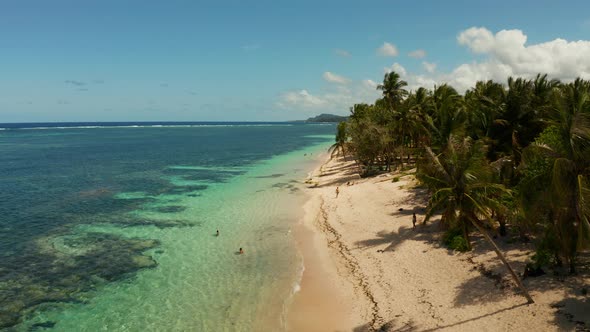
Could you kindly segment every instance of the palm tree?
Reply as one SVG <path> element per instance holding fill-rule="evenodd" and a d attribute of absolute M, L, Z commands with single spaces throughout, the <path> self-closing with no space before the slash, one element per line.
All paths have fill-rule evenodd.
<path fill-rule="evenodd" d="M 465 96 L 466 106 L 468 110 L 469 120 L 470 136 L 476 139 L 488 137 L 498 115 L 502 113 L 505 91 L 501 84 L 489 80 L 485 82 L 481 81 L 476 82 L 475 87 L 467 92 Z"/>
<path fill-rule="evenodd" d="M 533 303 L 532 299 L 518 277 L 494 242 L 487 233 L 480 219 L 492 223 L 490 213 L 492 209 L 497 208 L 502 203 L 496 198 L 507 191 L 502 185 L 491 182 L 493 171 L 485 157 L 486 151 L 485 147 L 481 141 L 474 141 L 470 138 L 459 138 L 451 135 L 448 145 L 440 155 L 435 155 L 430 148 L 426 148 L 426 154 L 417 176 L 420 181 L 428 186 L 433 193 L 429 200 L 424 223 L 437 211 L 443 210 L 441 224 L 461 228 L 469 250 L 471 246 L 468 234 L 470 226 L 474 226 L 492 246 L 496 254 L 509 271 L 517 285 L 523 292 L 529 303 Z"/>
<path fill-rule="evenodd" d="M 400 104 L 392 114 L 392 119 L 390 126 L 393 135 L 396 139 L 396 144 L 399 148 L 400 152 L 400 160 L 401 168 L 404 168 L 403 158 L 404 158 L 406 147 L 412 147 L 416 142 L 418 136 L 424 135 L 427 131 L 423 124 L 423 116 L 420 112 L 419 108 L 421 105 L 417 103 L 416 98 L 412 93 L 401 105 Z M 410 154 L 408 152 L 408 160 Z"/>
<path fill-rule="evenodd" d="M 451 135 L 460 136 L 464 135 L 467 116 L 464 106 L 463 98 L 459 95 L 455 89 L 448 85 L 444 84 L 436 87 L 432 95 L 431 107 L 426 118 L 428 128 L 432 135 L 432 145 L 439 150 L 445 148 Z"/>
<path fill-rule="evenodd" d="M 526 149 L 526 163 L 540 156 L 549 161 L 548 176 L 550 184 L 546 189 L 551 212 L 550 222 L 559 244 L 562 254 L 569 265 L 571 273 L 575 273 L 575 261 L 578 248 L 585 246 L 590 242 L 590 88 L 590 82 L 579 79 L 574 82 L 564 86 L 560 89 L 554 89 L 552 107 L 549 112 L 551 126 L 541 136 L 540 140 Z"/>
<path fill-rule="evenodd" d="M 412 115 L 412 133 L 413 135 L 412 140 L 415 146 L 416 147 L 428 145 L 430 133 L 428 128 L 427 115 L 428 109 L 432 108 L 431 105 L 432 100 L 429 91 L 421 86 L 415 92 L 410 94 L 404 102 L 407 109 L 411 111 Z"/>
<path fill-rule="evenodd" d="M 331 146 L 330 149 L 332 150 L 331 157 L 333 157 L 335 153 L 337 154 L 341 152 L 345 159 L 346 157 L 346 147 L 347 141 L 346 122 L 340 122 L 337 126 L 337 131 L 335 141 L 336 139 L 336 143 Z"/>
<path fill-rule="evenodd" d="M 377 89 L 382 91 L 383 97 L 387 102 L 391 111 L 402 102 L 403 99 L 408 95 L 408 91 L 403 88 L 407 86 L 407 81 L 401 80 L 400 75 L 392 71 L 384 75 L 383 83 L 378 85 Z"/>
<path fill-rule="evenodd" d="M 491 133 L 491 138 L 495 140 L 499 149 L 509 156 L 513 169 L 517 169 L 521 160 L 522 149 L 532 143 L 544 128 L 544 123 L 539 111 L 534 103 L 535 97 L 535 82 L 521 78 L 508 77 L 508 89 L 505 96 L 502 112 L 496 119 L 494 129 Z M 544 85 L 542 77 L 537 78 L 537 86 L 539 93 L 541 90 L 541 85 Z M 512 183 L 515 179 L 513 171 L 511 181 Z"/>

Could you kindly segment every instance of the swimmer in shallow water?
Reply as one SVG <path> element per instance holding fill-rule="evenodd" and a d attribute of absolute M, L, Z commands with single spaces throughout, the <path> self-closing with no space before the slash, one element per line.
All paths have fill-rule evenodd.
<path fill-rule="evenodd" d="M 219 230 L 216 231 L 216 236 L 219 236 L 220 234 Z"/>
<path fill-rule="evenodd" d="M 242 248 L 239 248 L 239 254 L 244 254 L 244 252 Z"/>

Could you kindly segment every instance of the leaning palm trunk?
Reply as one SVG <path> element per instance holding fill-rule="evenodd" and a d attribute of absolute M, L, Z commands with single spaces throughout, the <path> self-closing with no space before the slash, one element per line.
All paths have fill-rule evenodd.
<path fill-rule="evenodd" d="M 507 261 L 502 253 L 495 243 L 488 234 L 486 230 L 477 223 L 478 222 L 473 221 L 472 223 L 484 237 L 492 246 L 499 259 L 500 259 L 510 273 L 515 282 L 522 292 L 524 296 L 527 300 L 529 304 L 535 303 L 534 302 L 528 291 L 524 286 L 518 276 Z"/>

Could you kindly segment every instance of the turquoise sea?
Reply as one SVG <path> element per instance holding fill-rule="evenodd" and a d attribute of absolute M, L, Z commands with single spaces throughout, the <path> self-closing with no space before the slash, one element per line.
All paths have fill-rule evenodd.
<path fill-rule="evenodd" d="M 291 295 L 297 290 L 303 264 L 290 230 L 301 218 L 301 206 L 305 200 L 300 185 L 334 140 L 335 125 L 283 123 L 166 123 L 0 124 L 0 330 L 21 331 L 280 331 L 285 329 L 285 317 Z M 241 256 L 237 252 L 241 246 L 245 252 Z"/>

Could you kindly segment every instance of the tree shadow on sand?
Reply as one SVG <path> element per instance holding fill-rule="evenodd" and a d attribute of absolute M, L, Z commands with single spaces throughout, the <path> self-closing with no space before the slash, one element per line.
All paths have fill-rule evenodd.
<path fill-rule="evenodd" d="M 550 270 L 546 270 L 547 274 L 537 277 L 531 277 L 523 280 L 528 290 L 540 294 L 547 292 L 566 292 L 562 300 L 551 303 L 550 306 L 556 310 L 552 321 L 547 316 L 540 319 L 547 319 L 548 324 L 556 326 L 561 330 L 590 331 L 590 297 L 587 293 L 590 289 L 589 279 L 590 273 L 590 255 L 586 253 L 579 258 L 578 274 L 574 276 L 566 275 L 553 275 Z M 476 263 L 468 259 L 473 264 L 473 269 L 479 270 L 480 274 L 466 281 L 458 287 L 454 303 L 456 307 L 494 302 L 500 302 L 508 296 L 520 295 L 516 286 L 501 263 L 492 261 L 496 258 L 487 258 L 484 263 Z M 513 249 L 522 249 L 523 244 L 509 244 L 498 241 L 515 271 L 524 271 L 525 262 L 520 257 L 529 253 L 523 253 Z M 477 243 L 480 239 L 475 239 L 476 245 L 473 253 L 476 258 L 487 250 L 486 243 Z M 505 311 L 509 309 L 501 309 Z"/>
<path fill-rule="evenodd" d="M 439 226 L 436 224 L 421 225 L 417 224 L 415 230 L 410 226 L 412 221 L 408 221 L 408 226 L 400 226 L 397 232 L 383 230 L 377 233 L 375 237 L 355 242 L 356 248 L 366 250 L 380 246 L 387 245 L 385 248 L 377 250 L 380 252 L 394 251 L 399 245 L 405 241 L 410 240 L 427 243 L 437 249 L 442 247 L 440 241 Z M 448 253 L 452 253 L 451 249 Z"/>
<path fill-rule="evenodd" d="M 457 322 L 442 326 L 438 326 L 434 328 L 420 330 L 420 332 L 432 332 L 441 330 L 446 329 L 453 330 L 454 327 L 457 327 L 463 324 L 476 321 L 508 311 L 527 305 L 527 303 L 518 304 L 508 307 L 504 308 L 491 312 L 482 315 Z"/>
<path fill-rule="evenodd" d="M 590 331 L 590 252 L 584 252 L 579 255 L 578 259 L 577 274 L 573 276 L 568 276 L 564 278 L 544 277 L 538 287 L 546 287 L 542 282 L 551 282 L 551 286 L 555 287 L 566 288 L 566 295 L 564 299 L 551 304 L 552 308 L 556 309 L 553 323 L 565 329 L 580 331 Z"/>
<path fill-rule="evenodd" d="M 457 291 L 454 301 L 454 306 L 459 307 L 483 304 L 483 303 L 500 302 L 508 296 L 512 295 L 516 289 L 514 289 L 510 279 L 504 277 L 505 273 L 500 274 L 495 272 L 498 268 L 504 268 L 498 264 L 495 268 L 483 271 L 480 271 L 480 274 L 467 280 L 456 289 Z M 473 269 L 479 269 L 475 265 Z"/>
<path fill-rule="evenodd" d="M 369 323 L 355 327 L 352 331 L 355 332 L 371 332 L 375 331 L 380 332 L 410 332 L 417 331 L 416 324 L 411 320 L 404 322 L 400 319 L 396 320 L 391 320 L 377 327 L 372 326 L 371 323 Z"/>
<path fill-rule="evenodd" d="M 387 247 L 383 249 L 379 250 L 380 252 L 393 251 L 400 244 L 406 240 L 410 239 L 417 235 L 417 233 L 412 228 L 401 226 L 398 232 L 391 231 L 390 232 L 383 230 L 377 233 L 375 238 L 367 239 L 355 242 L 356 248 L 367 249 L 373 248 L 379 246 L 387 245 Z"/>

